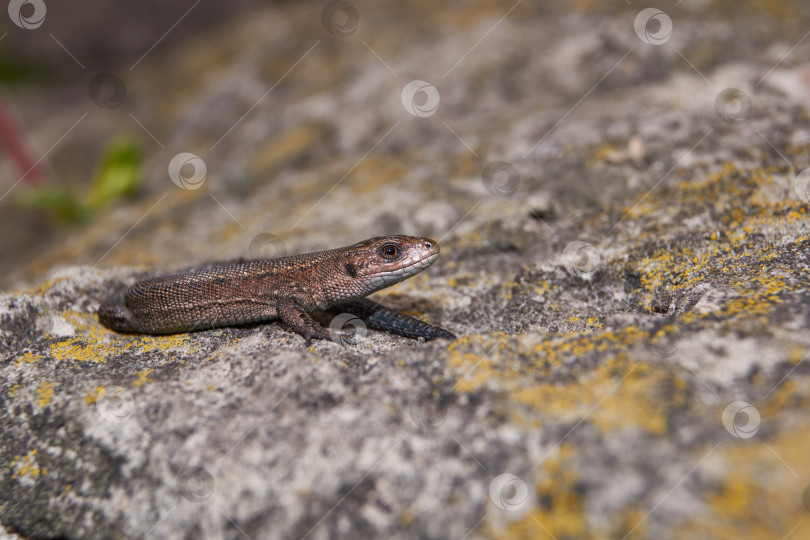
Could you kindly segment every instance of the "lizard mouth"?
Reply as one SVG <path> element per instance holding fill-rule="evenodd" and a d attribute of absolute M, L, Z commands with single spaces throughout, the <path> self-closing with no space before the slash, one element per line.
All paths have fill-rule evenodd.
<path fill-rule="evenodd" d="M 437 259 L 439 255 L 439 252 L 434 252 L 419 260 L 411 261 L 410 264 L 406 264 L 398 269 L 387 272 L 381 275 L 381 276 L 386 284 L 392 284 L 408 278 L 422 271 L 432 265 Z"/>
<path fill-rule="evenodd" d="M 372 286 L 376 288 L 381 288 L 398 283 L 424 270 L 433 264 L 437 259 L 439 255 L 437 246 L 428 254 L 417 260 L 412 259 L 403 261 L 404 264 L 398 268 L 379 273 L 371 279 Z"/>

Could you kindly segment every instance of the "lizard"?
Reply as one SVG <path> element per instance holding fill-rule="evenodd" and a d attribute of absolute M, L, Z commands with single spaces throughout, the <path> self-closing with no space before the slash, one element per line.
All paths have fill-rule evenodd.
<path fill-rule="evenodd" d="M 319 252 L 219 266 L 209 266 L 204 269 L 157 277 L 135 283 L 126 291 L 123 303 L 112 302 L 102 303 L 97 311 L 100 322 L 110 329 L 124 333 L 169 334 L 278 319 L 305 338 L 307 348 L 313 339 L 330 339 L 330 332 L 315 322 L 309 314 L 316 309 L 349 312 L 364 321 L 372 329 L 385 330 L 408 337 L 429 340 L 438 338 L 455 339 L 455 335 L 444 329 L 389 309 L 365 297 L 372 293 L 400 282 L 422 271 L 434 263 L 439 255 L 439 244 L 430 238 L 398 235 L 373 237 L 350 246 Z"/>

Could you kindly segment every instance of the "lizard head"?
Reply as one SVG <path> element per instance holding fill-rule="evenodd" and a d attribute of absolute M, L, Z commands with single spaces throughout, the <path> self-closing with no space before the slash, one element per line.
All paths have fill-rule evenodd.
<path fill-rule="evenodd" d="M 349 277 L 366 282 L 376 291 L 402 281 L 420 272 L 430 266 L 439 256 L 439 247 L 436 241 L 428 238 L 397 235 L 377 237 L 360 242 L 346 249 L 346 261 L 345 268 Z"/>
<path fill-rule="evenodd" d="M 371 238 L 350 246 L 335 251 L 339 258 L 340 276 L 329 276 L 331 285 L 324 288 L 329 302 L 339 302 L 368 295 L 374 292 L 400 282 L 422 271 L 435 262 L 439 254 L 439 243 L 429 238 L 398 235 L 392 235 Z"/>

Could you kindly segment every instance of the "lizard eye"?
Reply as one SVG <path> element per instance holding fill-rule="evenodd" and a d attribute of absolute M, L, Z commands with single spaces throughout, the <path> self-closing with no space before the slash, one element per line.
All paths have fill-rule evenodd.
<path fill-rule="evenodd" d="M 381 256 L 386 259 L 392 259 L 396 258 L 399 254 L 399 249 L 396 245 L 392 244 L 385 244 L 378 250 Z"/>

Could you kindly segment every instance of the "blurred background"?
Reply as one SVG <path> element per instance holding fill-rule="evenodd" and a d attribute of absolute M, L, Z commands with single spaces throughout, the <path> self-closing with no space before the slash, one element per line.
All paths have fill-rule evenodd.
<path fill-rule="evenodd" d="M 170 97 L 158 68 L 173 51 L 192 40 L 205 40 L 204 33 L 219 27 L 248 10 L 261 8 L 265 2 L 191 2 L 185 5 L 153 1 L 138 3 L 93 1 L 80 7 L 58 2 L 9 2 L 9 17 L 3 17 L 0 47 L 0 76 L 2 80 L 3 138 L 0 228 L 0 270 L 5 276 L 24 267 L 39 255 L 57 246 L 61 238 L 87 226 L 97 215 L 150 193 L 145 164 L 161 150 L 129 115 L 145 106 L 165 108 Z M 136 73 L 137 61 L 148 57 L 153 61 L 149 68 Z M 129 84 L 145 84 L 149 96 L 139 96 Z M 157 109 L 149 118 L 159 117 Z"/>
<path fill-rule="evenodd" d="M 212 257 L 194 246 L 226 245 L 224 256 L 245 256 L 257 234 L 273 234 L 302 249 L 313 249 L 379 232 L 407 230 L 442 236 L 471 208 L 452 201 L 480 187 L 480 171 L 487 162 L 513 153 L 528 192 L 542 199 L 556 198 L 586 209 L 613 189 L 587 165 L 579 167 L 576 181 L 560 184 L 561 196 L 540 168 L 564 150 L 568 141 L 598 145 L 597 136 L 624 145 L 646 118 L 711 110 L 712 91 L 699 98 L 687 84 L 677 88 L 678 72 L 699 86 L 716 67 L 761 60 L 770 66 L 804 41 L 810 7 L 800 0 L 739 2 L 699 0 L 649 3 L 670 10 L 675 29 L 666 48 L 647 45 L 633 31 L 633 20 L 643 7 L 632 2 L 407 2 L 211 2 L 86 2 L 81 6 L 42 0 L 12 1 L 3 20 L 0 47 L 3 150 L 0 154 L 0 286 L 33 279 L 56 264 L 149 265 Z M 610 111 L 599 110 L 599 99 L 669 79 L 672 95 L 660 95 L 657 104 L 614 112 L 625 121 L 607 124 Z M 427 122 L 402 108 L 402 89 L 411 79 L 434 84 L 442 103 Z M 207 175 L 203 189 L 189 190 L 172 184 L 167 170 L 173 156 L 190 152 L 204 161 Z M 379 198 L 426 190 L 413 206 L 379 205 Z M 376 182 L 360 182 L 365 167 L 375 167 Z M 652 163 L 659 176 L 670 163 Z M 602 119 L 582 127 L 589 116 Z M 492 137 L 493 131 L 512 135 Z"/>

